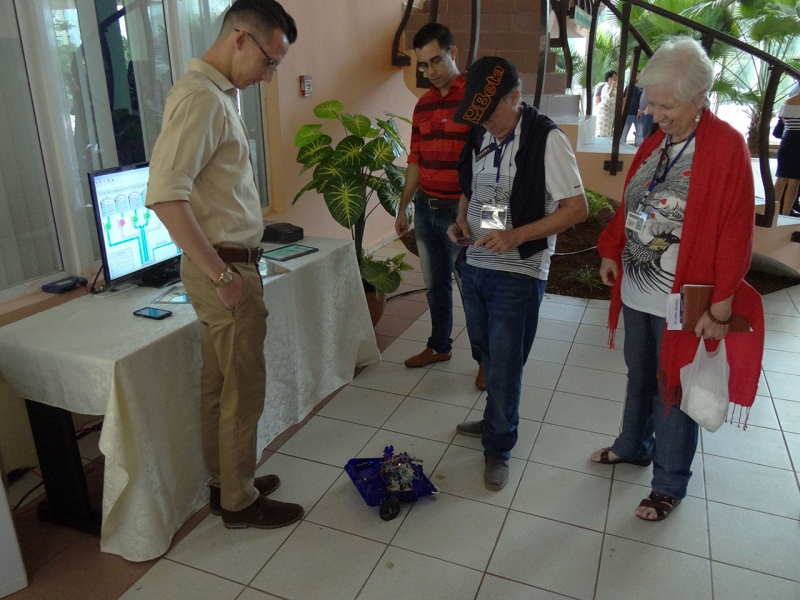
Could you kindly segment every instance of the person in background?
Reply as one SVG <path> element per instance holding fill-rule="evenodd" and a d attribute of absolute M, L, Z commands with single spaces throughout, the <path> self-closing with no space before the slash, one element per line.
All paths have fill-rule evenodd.
<path fill-rule="evenodd" d="M 402 236 L 409 230 L 408 207 L 413 198 L 415 233 L 431 317 L 431 333 L 424 351 L 404 361 L 406 366 L 412 368 L 425 367 L 435 362 L 450 360 L 452 348 L 452 282 L 454 267 L 460 248 L 447 237 L 447 229 L 455 220 L 461 191 L 458 184 L 457 161 L 471 126 L 453 122 L 453 113 L 464 95 L 465 77 L 460 73 L 456 64 L 457 52 L 451 32 L 444 24 L 430 23 L 423 26 L 414 37 L 413 46 L 418 62 L 418 68 L 431 82 L 431 89 L 420 98 L 414 110 L 412 122 L 412 134 L 406 179 L 395 224 L 396 235 Z M 476 385 L 479 389 L 485 389 L 483 371 L 479 366 Z M 456 280 L 460 290 L 461 283 L 456 272 Z"/>
<path fill-rule="evenodd" d="M 639 108 L 637 114 L 637 126 L 640 139 L 638 146 L 649 136 L 653 128 L 653 116 L 647 112 L 647 101 L 646 90 L 640 87 Z"/>
<path fill-rule="evenodd" d="M 484 485 L 491 490 L 503 489 L 509 478 L 509 456 L 517 441 L 522 373 L 535 336 L 550 263 L 557 234 L 587 217 L 587 205 L 576 161 L 567 138 L 549 118 L 521 102 L 521 83 L 515 66 L 503 58 L 488 56 L 476 61 L 468 70 L 465 96 L 455 113 L 454 120 L 474 125 L 457 165 L 462 191 L 456 222 L 448 228 L 451 240 L 467 245 L 465 263 L 461 265 L 464 306 L 472 354 L 485 369 L 487 401 L 482 420 L 458 424 L 457 433 L 481 438 L 485 456 Z"/>
<path fill-rule="evenodd" d="M 637 70 L 633 89 L 631 93 L 631 98 L 625 124 L 624 123 L 621 140 L 625 141 L 632 125 L 634 128 L 635 146 L 638 147 L 641 143 L 641 132 L 639 110 L 639 103 L 641 95 L 641 90 L 638 85 L 640 71 Z M 627 97 L 628 90 L 626 89 L 622 96 Z"/>
<path fill-rule="evenodd" d="M 700 44 L 689 37 L 668 40 L 653 55 L 639 78 L 647 96 L 648 109 L 660 129 L 642 143 L 632 163 L 624 191 L 624 202 L 598 240 L 598 250 L 602 258 L 600 273 L 603 283 L 613 287 L 609 318 L 612 345 L 621 309 L 624 315 L 625 335 L 624 355 L 629 375 L 621 431 L 612 446 L 598 450 L 590 458 L 595 462 L 609 465 L 628 463 L 644 467 L 653 464 L 652 491 L 636 508 L 637 517 L 650 521 L 664 520 L 686 495 L 698 439 L 698 425 L 679 408 L 681 397 L 680 368 L 693 362 L 699 339 L 725 341 L 730 370 L 729 386 L 731 403 L 750 408 L 755 398 L 760 371 L 764 336 L 764 318 L 760 295 L 743 280 L 751 260 L 754 231 L 753 206 L 754 193 L 750 155 L 742 135 L 708 109 L 707 95 L 713 80 L 713 65 Z M 666 330 L 665 321 L 668 293 L 679 293 L 683 284 L 712 284 L 713 292 L 709 309 L 700 317 L 694 331 Z M 753 330 L 749 333 L 728 333 L 732 313 L 745 316 Z"/>
<path fill-rule="evenodd" d="M 188 72 L 175 83 L 167 98 L 161 131 L 151 157 L 147 204 L 156 213 L 182 251 L 181 278 L 199 319 L 202 357 L 201 392 L 202 445 L 205 463 L 210 475 L 210 512 L 220 514 L 226 528 L 278 528 L 299 520 L 305 512 L 301 506 L 265 497 L 281 484 L 276 474 L 255 478 L 258 422 L 263 411 L 266 389 L 264 345 L 268 312 L 264 304 L 262 282 L 257 265 L 260 255 L 259 244 L 263 230 L 261 208 L 251 163 L 247 130 L 237 110 L 237 91 L 262 82 L 268 83 L 297 36 L 295 21 L 275 0 L 236 0 L 225 15 L 219 36 L 200 59 L 190 59 Z"/>
<path fill-rule="evenodd" d="M 790 215 L 796 202 L 800 185 L 800 91 L 786 99 L 781 109 L 779 115 L 783 122 L 784 128 L 777 155 L 777 163 L 775 189 L 775 198 L 781 202 L 781 215 Z"/>
<path fill-rule="evenodd" d="M 617 74 L 614 70 L 606 72 L 604 77 L 605 83 L 601 90 L 601 101 L 598 107 L 596 133 L 597 137 L 613 137 L 614 113 L 616 107 L 617 81 Z"/>

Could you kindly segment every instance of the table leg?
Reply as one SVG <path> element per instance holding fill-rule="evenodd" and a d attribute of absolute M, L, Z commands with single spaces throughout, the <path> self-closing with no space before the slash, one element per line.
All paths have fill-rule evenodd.
<path fill-rule="evenodd" d="M 91 510 L 88 489 L 70 411 L 26 399 L 26 405 L 47 498 L 37 509 L 37 514 L 40 520 L 54 522 L 92 534 L 100 535 L 101 523 L 101 513 Z"/>

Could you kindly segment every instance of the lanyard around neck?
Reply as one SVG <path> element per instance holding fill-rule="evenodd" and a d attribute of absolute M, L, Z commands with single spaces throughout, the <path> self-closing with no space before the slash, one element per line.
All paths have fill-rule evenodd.
<path fill-rule="evenodd" d="M 500 172 L 506 147 L 513 141 L 516 132 L 512 131 L 501 144 L 498 142 L 496 136 L 494 139 L 495 148 L 494 159 L 494 166 L 496 170 L 496 184 L 499 182 Z"/>
<path fill-rule="evenodd" d="M 682 148 L 670 163 L 667 152 L 671 144 L 671 135 L 667 135 L 665 145 L 662 151 L 663 151 L 667 159 L 667 165 L 664 171 L 663 175 L 659 175 L 660 168 L 663 160 L 659 158 L 654 174 L 648 187 L 648 192 L 652 192 L 655 187 L 660 183 L 664 182 L 669 172 L 679 159 L 695 136 L 696 132 L 695 130 L 687 139 Z"/>

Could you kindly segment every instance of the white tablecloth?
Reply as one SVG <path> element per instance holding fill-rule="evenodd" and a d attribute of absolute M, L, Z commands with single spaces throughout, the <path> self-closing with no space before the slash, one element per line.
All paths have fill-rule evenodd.
<path fill-rule="evenodd" d="M 104 298 L 87 296 L 0 328 L 0 371 L 12 388 L 22 397 L 74 412 L 106 416 L 99 444 L 105 460 L 101 549 L 135 561 L 151 560 L 167 551 L 173 535 L 187 518 L 207 502 L 207 475 L 202 461 L 199 415 L 199 377 L 201 369 L 199 323 L 190 304 L 152 304 L 160 290 L 140 288 Z M 380 361 L 351 241 L 307 238 L 302 242 L 321 251 L 280 264 L 292 271 L 265 279 L 264 297 L 270 312 L 265 350 L 268 378 L 265 410 L 259 424 L 259 453 L 282 431 L 303 419 L 321 399 L 352 380 L 354 367 Z M 174 316 L 158 321 L 134 317 L 131 312 L 146 305 L 169 308 Z"/>

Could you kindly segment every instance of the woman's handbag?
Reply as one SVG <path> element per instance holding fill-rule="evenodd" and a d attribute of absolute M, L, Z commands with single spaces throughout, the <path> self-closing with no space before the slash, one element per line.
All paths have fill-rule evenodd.
<path fill-rule="evenodd" d="M 714 432 L 724 423 L 729 405 L 729 392 L 728 388 L 729 370 L 724 340 L 720 341 L 717 351 L 709 353 L 705 347 L 705 341 L 701 339 L 693 362 L 681 368 L 680 375 L 682 390 L 682 400 L 680 409 L 707 431 Z"/>
<path fill-rule="evenodd" d="M 780 117 L 771 135 L 779 139 L 782 139 L 785 127 L 784 122 Z"/>

